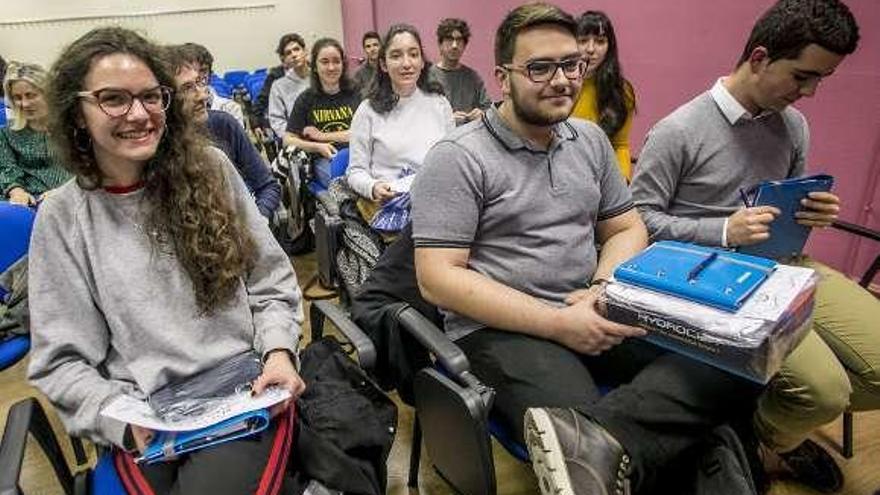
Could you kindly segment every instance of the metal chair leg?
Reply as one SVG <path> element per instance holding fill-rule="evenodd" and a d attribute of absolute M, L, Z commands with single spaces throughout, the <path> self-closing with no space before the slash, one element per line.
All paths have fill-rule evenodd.
<path fill-rule="evenodd" d="M 418 482 L 420 463 L 420 458 L 422 443 L 422 434 L 417 414 L 414 418 L 410 460 L 408 486 L 411 488 L 418 488 Z"/>
<path fill-rule="evenodd" d="M 69 436 L 70 440 L 75 459 L 76 465 L 78 467 L 86 465 L 88 461 L 88 459 L 83 441 L 83 440 L 77 437 Z"/>
<path fill-rule="evenodd" d="M 843 415 L 843 442 L 842 453 L 845 458 L 849 459 L 853 457 L 854 440 L 853 437 L 853 417 L 852 412 L 846 411 Z"/>

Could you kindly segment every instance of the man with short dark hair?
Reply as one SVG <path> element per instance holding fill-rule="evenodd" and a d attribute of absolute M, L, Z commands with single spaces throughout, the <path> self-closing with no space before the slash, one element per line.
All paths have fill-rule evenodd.
<path fill-rule="evenodd" d="M 446 96 L 453 108 L 453 115 L 458 125 L 480 118 L 491 103 L 482 80 L 476 71 L 460 62 L 470 38 L 470 30 L 468 25 L 463 19 L 447 18 L 441 21 L 437 28 L 437 37 L 440 54 L 440 62 L 431 66 L 431 75 L 443 85 Z"/>
<path fill-rule="evenodd" d="M 446 332 L 463 349 L 477 378 L 495 389 L 494 414 L 516 439 L 525 440 L 543 494 L 648 493 L 655 487 L 659 475 L 714 427 L 754 405 L 755 385 L 714 368 L 629 337 L 644 335 L 644 330 L 607 321 L 598 299 L 615 266 L 646 247 L 646 233 L 618 167 L 609 140 L 597 124 L 569 118 L 587 66 L 577 48 L 574 18 L 553 5 L 531 3 L 512 10 L 496 32 L 495 75 L 504 99 L 498 107 L 489 107 L 482 119 L 454 130 L 430 150 L 412 188 L 412 222 L 418 284 L 424 298 L 444 310 Z M 600 399 L 594 380 L 621 385 Z"/>
<path fill-rule="evenodd" d="M 648 135 L 632 185 L 633 196 L 653 239 L 676 239 L 713 246 L 737 247 L 755 244 L 770 238 L 772 224 L 781 211 L 771 206 L 742 207 L 741 192 L 761 182 L 799 176 L 805 173 L 809 134 L 805 117 L 790 105 L 803 97 L 812 97 L 823 79 L 830 76 L 847 55 L 855 51 L 859 37 L 857 23 L 848 8 L 838 0 L 782 0 L 771 7 L 756 23 L 736 68 L 711 88 L 658 122 Z M 785 261 L 816 269 L 820 276 L 812 330 L 789 356 L 760 399 L 755 418 L 756 431 L 763 444 L 777 453 L 799 481 L 826 493 L 841 489 L 843 477 L 833 458 L 807 436 L 812 430 L 834 419 L 847 409 L 863 410 L 880 408 L 880 335 L 877 331 L 880 303 L 866 291 L 841 274 L 804 256 Z M 801 201 L 804 209 L 796 214 L 799 223 L 809 227 L 827 227 L 838 217 L 839 197 L 829 192 L 813 192 Z"/>
<path fill-rule="evenodd" d="M 184 46 L 173 46 L 168 48 L 174 71 L 176 89 L 175 93 L 182 103 L 183 110 L 194 122 L 205 126 L 209 136 L 216 145 L 227 154 L 253 195 L 260 213 L 270 219 L 280 204 L 281 188 L 257 150 L 253 146 L 241 125 L 229 113 L 208 109 L 208 82 L 202 69 L 203 60 Z"/>
<path fill-rule="evenodd" d="M 378 67 L 378 60 L 381 44 L 381 36 L 375 31 L 367 31 L 362 38 L 362 47 L 364 52 L 365 58 L 364 62 L 354 75 L 354 82 L 359 89 L 362 95 L 366 93 Z"/>
<path fill-rule="evenodd" d="M 292 33 L 282 38 L 281 42 L 285 43 L 283 48 L 279 42 L 280 56 L 285 70 L 284 75 L 273 81 L 269 94 L 267 116 L 270 127 L 278 138 L 282 138 L 286 131 L 288 120 L 298 96 L 309 87 L 309 59 L 304 39 L 298 34 Z"/>
<path fill-rule="evenodd" d="M 281 64 L 269 69 L 260 91 L 253 104 L 252 108 L 257 121 L 257 128 L 266 129 L 270 128 L 269 121 L 267 116 L 270 91 L 273 83 L 278 79 L 284 76 L 285 72 L 291 67 L 287 66 L 292 62 L 292 58 L 285 57 L 285 49 L 289 43 L 301 38 L 297 33 L 287 33 L 280 38 L 277 47 L 275 51 L 279 58 Z"/>

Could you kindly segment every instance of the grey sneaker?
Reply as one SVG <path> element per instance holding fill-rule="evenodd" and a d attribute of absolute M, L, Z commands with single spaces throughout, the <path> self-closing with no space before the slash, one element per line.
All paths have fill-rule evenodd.
<path fill-rule="evenodd" d="M 525 441 L 530 454 L 533 469 L 538 479 L 542 495 L 630 495 L 630 459 L 620 444 L 602 427 L 587 417 L 569 408 L 529 408 L 525 416 Z"/>

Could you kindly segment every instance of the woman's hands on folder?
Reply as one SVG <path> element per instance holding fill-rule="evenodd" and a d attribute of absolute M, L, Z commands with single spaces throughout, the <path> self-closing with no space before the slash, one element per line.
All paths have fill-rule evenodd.
<path fill-rule="evenodd" d="M 289 352 L 283 348 L 269 353 L 264 365 L 262 374 L 253 382 L 252 393 L 259 396 L 270 385 L 276 385 L 290 391 L 291 398 L 273 406 L 270 412 L 272 417 L 286 410 L 292 400 L 296 400 L 305 390 L 306 385 L 294 367 Z"/>
<path fill-rule="evenodd" d="M 805 209 L 794 214 L 799 224 L 809 227 L 818 227 L 822 228 L 830 226 L 838 217 L 840 201 L 838 197 L 832 193 L 821 191 L 815 191 L 809 193 L 807 198 L 801 199 L 801 204 Z"/>
<path fill-rule="evenodd" d="M 582 354 L 597 355 L 622 342 L 624 338 L 642 336 L 646 333 L 643 329 L 613 322 L 604 318 L 600 313 L 600 302 L 599 298 L 601 290 L 596 287 L 575 291 L 566 298 L 567 307 L 560 309 L 560 317 L 554 333 L 554 340 L 567 347 Z"/>
<path fill-rule="evenodd" d="M 769 206 L 758 206 L 756 207 L 747 207 L 739 210 L 728 218 L 726 237 L 728 246 L 744 246 L 758 243 L 769 239 L 770 235 L 770 225 L 777 216 L 781 214 L 780 209 Z"/>

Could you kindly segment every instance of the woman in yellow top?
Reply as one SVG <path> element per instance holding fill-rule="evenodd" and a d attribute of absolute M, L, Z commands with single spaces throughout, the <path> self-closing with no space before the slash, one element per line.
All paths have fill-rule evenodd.
<path fill-rule="evenodd" d="M 578 47 L 588 64 L 582 89 L 573 111 L 573 116 L 596 122 L 607 134 L 615 151 L 621 172 L 628 182 L 632 176 L 628 137 L 635 108 L 635 95 L 633 87 L 623 76 L 617 53 L 617 43 L 613 27 L 607 15 L 599 11 L 587 11 L 578 19 L 577 32 Z"/>

